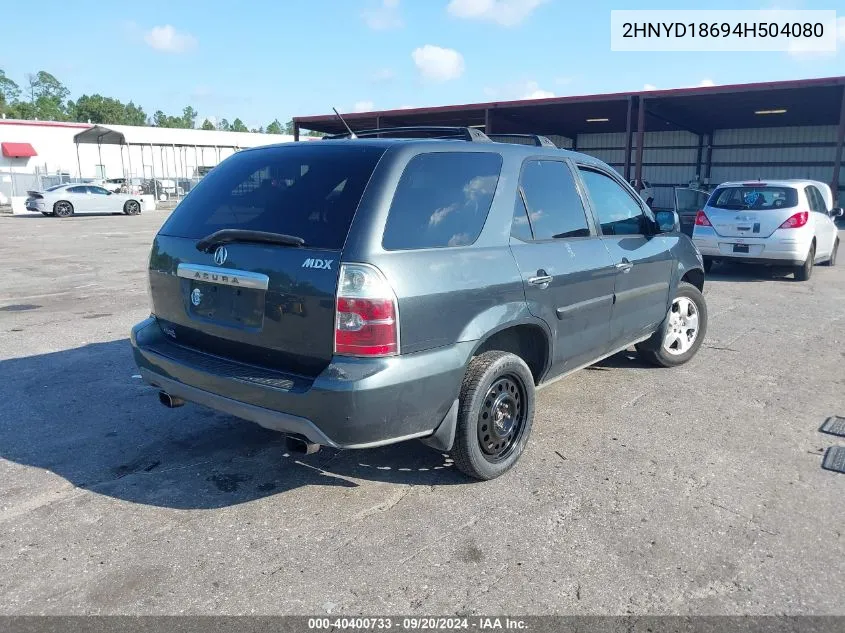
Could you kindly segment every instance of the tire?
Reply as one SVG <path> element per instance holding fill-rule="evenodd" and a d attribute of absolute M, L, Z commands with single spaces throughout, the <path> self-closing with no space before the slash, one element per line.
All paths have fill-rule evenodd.
<path fill-rule="evenodd" d="M 706 334 L 708 318 L 706 302 L 701 292 L 691 284 L 682 281 L 678 287 L 670 309 L 662 325 L 649 340 L 636 346 L 637 351 L 641 358 L 652 364 L 662 367 L 674 367 L 684 364 L 693 358 L 702 344 Z M 692 316 L 696 316 L 693 334 L 692 330 Z M 689 304 L 693 306 L 694 312 L 689 309 Z"/>
<path fill-rule="evenodd" d="M 129 215 L 137 215 L 141 213 L 140 205 L 137 201 L 133 200 L 128 200 L 124 205 L 123 210 L 124 214 Z"/>
<path fill-rule="evenodd" d="M 794 269 L 794 279 L 797 281 L 807 281 L 811 278 L 813 270 L 816 250 L 815 244 L 813 244 L 803 265 L 799 266 Z"/>
<path fill-rule="evenodd" d="M 490 480 L 508 471 L 518 460 L 524 449 L 533 424 L 535 404 L 534 378 L 526 363 L 516 355 L 501 351 L 488 351 L 472 359 L 463 380 L 459 400 L 459 410 L 453 447 L 450 453 L 458 469 L 470 477 L 480 480 Z"/>
<path fill-rule="evenodd" d="M 710 273 L 714 263 L 714 260 L 711 258 L 704 257 L 706 258 L 703 258 L 703 265 L 704 271 L 707 275 L 708 274 Z"/>
<path fill-rule="evenodd" d="M 72 204 L 67 201 L 62 200 L 55 203 L 53 209 L 53 214 L 54 216 L 63 218 L 70 217 L 74 214 L 74 209 Z"/>
<path fill-rule="evenodd" d="M 839 242 L 839 238 L 837 237 L 834 244 L 831 254 L 828 260 L 824 264 L 825 266 L 832 267 L 836 265 L 836 260 L 838 252 Z"/>

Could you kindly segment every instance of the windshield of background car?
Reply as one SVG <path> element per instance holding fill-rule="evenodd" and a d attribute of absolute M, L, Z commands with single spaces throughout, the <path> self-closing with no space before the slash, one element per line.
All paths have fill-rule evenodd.
<path fill-rule="evenodd" d="M 720 209 L 735 210 L 774 210 L 795 207 L 798 202 L 797 190 L 789 187 L 753 186 L 736 186 L 716 189 L 708 202 L 708 206 Z"/>
<path fill-rule="evenodd" d="M 303 238 L 307 246 L 328 249 L 342 249 L 354 215 L 370 177 L 384 152 L 383 148 L 355 144 L 333 145 L 311 142 L 239 152 L 227 159 L 201 180 L 174 211 L 161 230 L 162 235 L 198 239 L 222 229 L 242 229 L 291 235 Z"/>

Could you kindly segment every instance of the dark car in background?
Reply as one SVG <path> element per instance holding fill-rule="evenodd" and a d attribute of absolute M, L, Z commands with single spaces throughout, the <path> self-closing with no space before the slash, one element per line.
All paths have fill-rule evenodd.
<path fill-rule="evenodd" d="M 440 450 L 450 451 L 458 468 L 474 478 L 491 479 L 510 469 L 524 450 L 533 422 L 536 388 L 633 345 L 649 362 L 666 367 L 688 362 L 703 343 L 707 322 L 702 261 L 672 211 L 655 214 L 614 170 L 595 158 L 551 147 L 496 143 L 477 131 L 464 128 L 441 133 L 449 138 L 384 138 L 413 135 L 413 130 L 383 130 L 315 143 L 295 143 L 244 150 L 225 160 L 197 184 L 163 225 L 154 241 L 149 263 L 152 315 L 132 329 L 133 354 L 145 381 L 158 388 L 161 401 L 172 408 L 189 400 L 288 434 L 290 448 L 310 453 L 319 447 L 368 448 L 417 438 Z"/>

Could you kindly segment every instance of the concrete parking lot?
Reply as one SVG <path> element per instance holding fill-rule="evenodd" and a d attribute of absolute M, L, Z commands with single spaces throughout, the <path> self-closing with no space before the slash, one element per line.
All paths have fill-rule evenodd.
<path fill-rule="evenodd" d="M 167 411 L 137 378 L 127 338 L 130 327 L 148 314 L 144 268 L 152 237 L 165 216 L 160 212 L 134 217 L 0 217 L 0 614 L 326 614 L 740 614 L 845 614 L 845 476 L 820 469 L 823 450 L 838 441 L 817 431 L 827 416 L 845 414 L 845 266 L 817 269 L 807 284 L 768 275 L 765 269 L 715 267 L 705 290 L 711 316 L 708 337 L 696 360 L 679 369 L 661 370 L 642 365 L 631 354 L 621 354 L 540 391 L 534 430 L 527 450 L 515 470 L 494 482 L 471 483 L 455 471 L 447 457 L 416 442 L 361 452 L 324 451 L 309 457 L 287 455 L 280 435 L 194 405 Z"/>

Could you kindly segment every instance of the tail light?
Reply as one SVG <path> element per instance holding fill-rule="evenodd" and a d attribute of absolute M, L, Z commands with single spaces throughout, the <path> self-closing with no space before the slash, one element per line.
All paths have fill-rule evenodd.
<path fill-rule="evenodd" d="M 695 220 L 695 226 L 701 226 L 708 227 L 712 226 L 710 222 L 705 213 L 701 209 L 697 213 Z"/>
<path fill-rule="evenodd" d="M 356 264 L 341 264 L 336 303 L 335 352 L 337 355 L 378 357 L 397 355 L 399 350 L 399 331 L 398 314 L 396 298 L 389 284 L 380 271 L 370 265 Z"/>
<path fill-rule="evenodd" d="M 781 224 L 779 228 L 784 229 L 799 228 L 804 226 L 808 223 L 809 214 L 806 210 L 795 214 Z"/>

